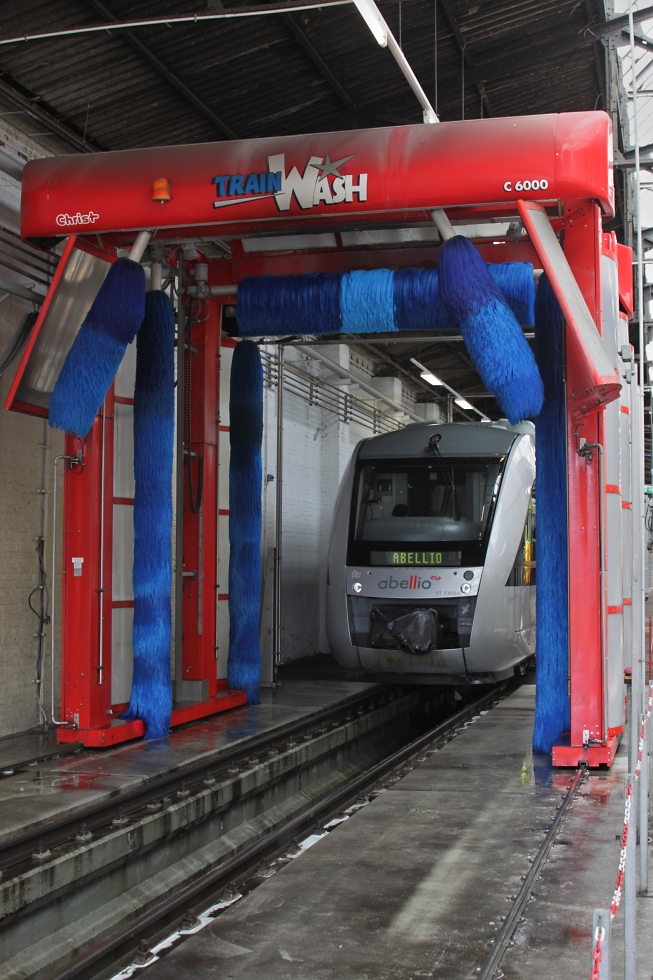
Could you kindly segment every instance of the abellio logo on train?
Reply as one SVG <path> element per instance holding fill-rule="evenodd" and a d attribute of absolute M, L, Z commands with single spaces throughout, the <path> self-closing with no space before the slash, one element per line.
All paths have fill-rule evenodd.
<path fill-rule="evenodd" d="M 267 170 L 259 172 L 231 174 L 219 174 L 212 178 L 217 200 L 213 202 L 213 208 L 223 208 L 273 197 L 279 212 L 288 211 L 294 198 L 301 209 L 306 210 L 322 205 L 332 206 L 343 203 L 362 202 L 367 201 L 368 173 L 352 174 L 344 171 L 347 163 L 353 159 L 353 155 L 332 162 L 329 157 L 310 156 L 302 172 L 296 167 L 286 170 L 285 154 L 276 154 L 267 157 Z"/>
<path fill-rule="evenodd" d="M 378 589 L 393 590 L 399 588 L 413 590 L 423 589 L 427 590 L 432 587 L 432 581 L 440 581 L 441 577 L 434 575 L 424 579 L 420 576 L 412 574 L 409 578 L 400 580 L 396 579 L 392 576 L 388 579 L 381 580 L 378 584 Z"/>

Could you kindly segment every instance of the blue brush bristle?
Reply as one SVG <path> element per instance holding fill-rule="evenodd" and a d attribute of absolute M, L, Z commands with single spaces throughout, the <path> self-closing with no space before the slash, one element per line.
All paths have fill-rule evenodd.
<path fill-rule="evenodd" d="M 549 753 L 560 734 L 570 729 L 570 703 L 568 693 L 568 574 L 566 416 L 564 377 L 564 327 L 562 314 L 546 276 L 542 276 L 539 282 L 535 306 L 535 352 L 545 387 L 545 397 L 542 410 L 536 420 L 537 448 L 537 578 L 536 605 L 537 627 L 536 678 L 536 704 L 533 743 L 533 751 Z"/>
<path fill-rule="evenodd" d="M 125 719 L 142 719 L 146 726 L 146 739 L 165 737 L 169 730 L 172 704 L 170 668 L 171 639 L 172 525 L 172 482 L 174 427 L 174 319 L 170 300 L 162 291 L 147 292 L 145 304 L 145 316 L 137 341 L 137 358 L 134 406 L 134 548 L 133 581 L 134 601 L 132 690 Z"/>
<path fill-rule="evenodd" d="M 439 275 L 437 269 L 407 269 L 394 272 L 394 314 L 396 327 L 400 330 L 423 331 L 438 331 L 451 330 L 453 325 L 440 299 L 439 288 Z"/>
<path fill-rule="evenodd" d="M 229 574 L 229 603 L 230 629 L 227 679 L 229 688 L 246 690 L 249 704 L 260 704 L 260 641 L 261 581 L 262 471 L 261 448 L 263 425 L 263 373 L 258 347 L 250 341 L 243 341 L 236 346 L 233 356 L 230 387 L 230 414 L 229 533 L 230 551 Z"/>
<path fill-rule="evenodd" d="M 456 236 L 441 245 L 439 262 L 439 280 L 441 300 L 453 321 L 460 329 L 468 350 L 487 390 L 494 395 L 509 421 L 514 424 L 539 413 L 543 399 L 543 385 L 533 354 L 515 317 L 503 298 L 477 250 L 469 240 L 461 236 Z"/>
<path fill-rule="evenodd" d="M 510 307 L 520 327 L 532 326 L 534 322 L 535 284 L 533 276 L 533 264 L 524 262 L 508 262 L 500 264 L 487 264 L 486 268 L 497 286 L 506 302 Z"/>
<path fill-rule="evenodd" d="M 127 345 L 132 342 L 143 320 L 145 295 L 145 277 L 143 267 L 127 258 L 120 258 L 112 265 L 66 357 L 50 399 L 49 412 L 49 425 L 84 438 L 88 434 L 119 366 Z"/>
<path fill-rule="evenodd" d="M 392 332 L 397 330 L 426 331 L 455 330 L 455 325 L 441 300 L 438 269 L 409 269 L 394 271 L 381 269 L 346 273 L 251 277 L 244 279 L 238 289 L 237 312 L 240 337 L 346 333 L 358 334 Z M 489 274 L 498 285 L 505 300 L 521 326 L 533 325 L 534 286 L 531 263 L 505 263 L 487 266 Z"/>
<path fill-rule="evenodd" d="M 239 284 L 237 299 L 237 314 L 239 333 L 241 337 L 339 333 L 342 328 L 340 305 L 340 275 L 316 274 L 294 276 L 266 276 L 246 278 Z"/>
<path fill-rule="evenodd" d="M 370 271 L 356 271 L 343 274 L 341 278 L 341 287 L 340 300 L 343 332 L 361 334 L 370 333 L 389 332 L 397 330 L 394 320 L 394 296 L 393 273 L 385 269 Z"/>

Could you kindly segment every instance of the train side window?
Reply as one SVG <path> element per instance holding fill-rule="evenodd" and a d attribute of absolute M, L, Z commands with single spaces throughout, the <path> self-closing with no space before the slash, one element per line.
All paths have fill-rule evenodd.
<path fill-rule="evenodd" d="M 536 518 L 535 487 L 530 498 L 522 535 L 513 566 L 509 575 L 506 585 L 511 586 L 526 586 L 535 584 L 536 576 Z"/>

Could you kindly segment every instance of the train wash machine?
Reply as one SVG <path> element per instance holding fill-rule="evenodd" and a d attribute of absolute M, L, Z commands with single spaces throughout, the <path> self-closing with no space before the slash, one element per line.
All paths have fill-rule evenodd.
<path fill-rule="evenodd" d="M 546 399 L 538 423 L 538 681 L 534 748 L 553 753 L 554 765 L 611 764 L 624 723 L 623 670 L 642 634 L 643 616 L 633 584 L 631 554 L 642 533 L 637 487 L 641 485 L 641 390 L 636 385 L 625 317 L 632 314 L 631 253 L 601 227 L 614 208 L 610 117 L 599 112 L 479 120 L 59 157 L 29 162 L 24 169 L 22 236 L 45 249 L 64 241 L 63 255 L 5 407 L 46 416 L 56 379 L 81 322 L 116 255 L 144 256 L 153 277 L 172 276 L 178 298 L 177 456 L 177 554 L 175 578 L 175 700 L 172 724 L 210 713 L 246 697 L 226 693 L 226 609 L 231 605 L 223 559 L 229 507 L 223 475 L 229 448 L 217 415 L 221 317 L 237 303 L 237 337 L 269 337 L 300 333 L 373 333 L 409 329 L 430 332 L 457 325 L 472 348 L 476 310 L 435 322 L 431 314 L 440 253 L 458 233 L 471 239 L 484 264 L 527 263 L 546 273 L 546 287 L 538 286 L 536 343 Z M 87 437 L 68 436 L 58 472 L 64 484 L 62 564 L 62 693 L 58 737 L 102 746 L 143 733 L 142 721 L 116 722 L 130 695 L 131 630 L 130 555 L 133 357 L 130 346 Z M 487 387 L 501 399 L 521 370 L 498 324 L 478 368 Z M 259 610 L 257 573 L 249 579 L 249 629 Z M 468 294 L 497 305 L 472 281 Z"/>

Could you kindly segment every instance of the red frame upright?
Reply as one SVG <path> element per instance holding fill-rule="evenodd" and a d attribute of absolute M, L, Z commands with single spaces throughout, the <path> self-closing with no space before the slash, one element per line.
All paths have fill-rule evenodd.
<path fill-rule="evenodd" d="M 585 381 L 584 366 L 580 364 L 574 345 L 568 342 L 566 361 L 567 415 L 568 528 L 569 606 L 569 689 L 571 700 L 571 727 L 569 735 L 553 748 L 553 765 L 574 766 L 585 760 L 589 766 L 610 765 L 616 752 L 621 732 L 609 732 L 607 724 L 607 693 L 604 689 L 607 625 L 607 596 L 601 596 L 602 580 L 600 570 L 607 557 L 600 550 L 601 494 L 606 494 L 598 458 L 591 465 L 578 452 L 581 437 L 591 444 L 604 446 L 603 429 L 603 411 L 595 410 L 579 419 L 576 411 Z M 568 202 L 565 207 L 564 251 L 598 330 L 602 334 L 601 266 L 602 234 L 600 208 L 593 202 Z"/>
<path fill-rule="evenodd" d="M 104 494 L 102 490 L 102 411 L 98 415 L 86 439 L 67 436 L 64 484 L 62 578 L 62 707 L 58 739 L 61 743 L 82 741 L 88 747 L 105 747 L 143 736 L 146 730 L 143 721 L 122 721 L 120 715 L 127 705 L 112 703 L 111 664 L 113 608 L 133 605 L 133 600 L 113 600 L 112 589 L 113 504 L 133 504 L 133 500 L 113 497 L 114 409 L 116 402 L 130 403 L 134 400 L 115 397 L 112 385 L 104 405 Z M 187 483 L 184 479 L 184 567 L 196 571 L 195 578 L 184 578 L 182 606 L 182 679 L 205 683 L 205 696 L 186 700 L 173 709 L 171 723 L 173 727 L 247 703 L 245 691 L 228 691 L 226 679 L 217 679 L 217 477 L 219 305 L 211 299 L 208 318 L 192 331 L 193 367 L 190 404 L 192 451 L 203 456 L 203 505 L 199 514 L 191 512 Z M 73 559 L 83 557 L 80 577 L 74 574 Z M 100 592 L 102 564 L 104 569 L 103 588 Z M 102 531 L 106 545 L 102 552 Z"/>

